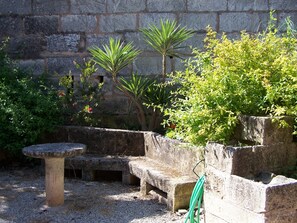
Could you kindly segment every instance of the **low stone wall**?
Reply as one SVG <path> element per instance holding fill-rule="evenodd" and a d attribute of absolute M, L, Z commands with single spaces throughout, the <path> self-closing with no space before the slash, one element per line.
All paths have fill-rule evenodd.
<path fill-rule="evenodd" d="M 204 147 L 193 146 L 187 143 L 183 143 L 177 140 L 170 139 L 153 132 L 148 132 L 144 134 L 145 148 L 145 156 L 154 160 L 160 160 L 164 163 L 175 168 L 186 175 L 193 176 L 191 177 L 197 178 L 196 174 L 192 171 L 198 162 L 204 159 Z M 200 162 L 202 163 L 196 167 L 194 171 L 200 175 L 204 173 L 204 162 Z"/>
<path fill-rule="evenodd" d="M 292 223 L 296 221 L 297 217 L 297 180 L 288 178 L 278 174 L 287 167 L 292 167 L 296 165 L 297 157 L 297 144 L 293 142 L 292 132 L 292 128 L 279 128 L 270 118 L 264 117 L 244 117 L 241 121 L 241 139 L 261 145 L 249 146 L 226 146 L 215 143 L 209 143 L 206 147 L 206 171 L 205 194 L 204 198 L 207 222 L 226 223 L 248 223 L 252 222 L 263 223 L 269 223 L 273 222 L 284 223 Z"/>

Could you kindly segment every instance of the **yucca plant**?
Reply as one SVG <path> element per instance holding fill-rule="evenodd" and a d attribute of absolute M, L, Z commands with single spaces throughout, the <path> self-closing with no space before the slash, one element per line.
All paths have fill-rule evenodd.
<path fill-rule="evenodd" d="M 118 83 L 117 76 L 120 70 L 121 70 L 131 63 L 132 63 L 135 58 L 139 55 L 140 51 L 134 48 L 134 47 L 131 42 L 125 44 L 118 39 L 109 38 L 109 45 L 103 45 L 103 50 L 96 46 L 92 48 L 89 49 L 95 63 L 96 63 L 108 72 L 111 73 L 113 80 L 117 83 Z"/>
<path fill-rule="evenodd" d="M 120 78 L 121 87 L 125 89 L 125 90 L 129 92 L 134 101 L 137 101 L 138 105 L 142 107 L 144 112 L 146 108 L 149 109 L 151 115 L 150 119 L 146 119 L 144 124 L 142 128 L 149 130 L 155 130 L 160 127 L 159 119 L 161 114 L 160 107 L 163 107 L 170 102 L 169 98 L 171 97 L 170 90 L 165 84 L 160 84 L 157 80 L 159 79 L 155 77 L 147 77 L 137 74 L 132 74 L 131 78 L 128 79 L 124 77 Z"/>
<path fill-rule="evenodd" d="M 165 21 L 161 20 L 160 23 L 160 28 L 155 25 L 150 24 L 148 28 L 141 29 L 141 31 L 145 37 L 145 41 L 153 48 L 162 55 L 162 74 L 163 82 L 165 82 L 166 74 L 166 57 L 181 57 L 180 49 L 183 48 L 181 45 L 184 41 L 191 37 L 194 33 L 193 31 L 188 29 L 185 27 L 180 27 L 180 25 L 177 25 L 177 22 L 168 20 Z"/>
<path fill-rule="evenodd" d="M 135 85 L 137 83 L 131 83 L 129 84 L 128 80 L 123 79 L 120 81 L 117 77 L 120 70 L 121 70 L 133 62 L 140 52 L 140 51 L 135 48 L 131 42 L 125 44 L 119 40 L 116 40 L 110 37 L 109 41 L 109 45 L 103 45 L 103 50 L 96 46 L 89 49 L 89 50 L 93 58 L 93 61 L 112 75 L 112 78 L 118 89 L 122 91 L 133 103 L 136 107 L 138 116 L 138 120 L 141 125 L 142 130 L 147 130 L 146 118 L 144 109 L 142 103 L 138 97 L 141 94 L 140 89 L 144 87 L 140 85 L 141 83 L 138 82 L 139 85 Z M 135 88 L 132 90 L 133 84 Z M 133 75 L 131 80 L 133 81 Z M 134 76 L 134 80 L 137 81 Z"/>

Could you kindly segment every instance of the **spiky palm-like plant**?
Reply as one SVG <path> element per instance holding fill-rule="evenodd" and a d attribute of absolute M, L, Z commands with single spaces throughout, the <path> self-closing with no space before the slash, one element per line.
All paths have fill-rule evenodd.
<path fill-rule="evenodd" d="M 141 31 L 145 37 L 145 41 L 153 48 L 162 55 L 162 77 L 164 83 L 166 76 L 166 56 L 173 57 L 180 57 L 179 49 L 182 49 L 181 43 L 182 43 L 193 35 L 194 33 L 193 31 L 188 29 L 185 27 L 180 27 L 176 21 L 172 21 L 166 20 L 167 21 L 160 20 L 160 28 L 155 25 L 150 24 L 148 28 L 141 29 Z"/>
<path fill-rule="evenodd" d="M 132 63 L 135 58 L 139 55 L 140 51 L 134 48 L 134 47 L 131 42 L 125 44 L 119 40 L 117 39 L 110 38 L 109 41 L 109 45 L 103 45 L 103 49 L 100 49 L 100 48 L 96 46 L 94 47 L 89 49 L 90 52 L 93 57 L 94 62 L 96 63 L 108 72 L 111 73 L 113 80 L 117 83 L 118 83 L 117 78 L 117 76 L 120 70 L 121 70 L 131 63 Z"/>
<path fill-rule="evenodd" d="M 137 56 L 140 52 L 139 50 L 135 49 L 131 42 L 125 44 L 120 42 L 120 40 L 116 40 L 110 37 L 109 41 L 109 45 L 103 45 L 103 50 L 98 47 L 94 47 L 89 50 L 93 58 L 94 62 L 111 74 L 114 82 L 119 89 L 133 102 L 136 107 L 138 115 L 138 119 L 141 126 L 142 130 L 147 130 L 145 112 L 142 104 L 138 97 L 135 97 L 134 92 L 126 86 L 127 83 L 118 80 L 117 76 L 120 70 L 121 70 L 131 63 Z"/>

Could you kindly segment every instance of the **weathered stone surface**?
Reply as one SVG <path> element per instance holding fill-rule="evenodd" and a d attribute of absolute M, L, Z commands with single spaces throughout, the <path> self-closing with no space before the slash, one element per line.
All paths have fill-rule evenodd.
<path fill-rule="evenodd" d="M 23 59 L 38 59 L 40 58 L 40 54 L 44 48 L 45 43 L 43 39 L 39 36 L 33 35 L 26 35 L 28 36 L 12 38 L 10 40 L 8 49 L 11 56 L 16 59 L 22 58 Z"/>
<path fill-rule="evenodd" d="M 102 112 L 107 114 L 111 112 L 112 111 L 116 112 L 118 114 L 126 114 L 129 112 L 130 106 L 129 100 L 127 97 L 119 96 L 117 97 L 112 97 L 106 100 L 101 101 L 101 106 L 102 110 L 101 110 Z"/>
<path fill-rule="evenodd" d="M 18 61 L 18 65 L 21 69 L 26 71 L 27 72 L 31 73 L 35 75 L 40 75 L 45 72 L 45 63 L 44 59 L 38 59 L 36 60 L 22 60 Z"/>
<path fill-rule="evenodd" d="M 109 1 L 103 0 L 87 0 L 89 1 L 83 0 L 71 0 L 71 13 L 78 14 L 95 14 L 104 13 L 106 10 L 106 5 L 105 7 L 106 2 L 110 2 Z"/>
<path fill-rule="evenodd" d="M 290 19 L 293 23 L 293 25 L 294 23 L 296 28 L 297 20 L 297 14 L 295 13 L 280 13 L 279 16 L 279 25 L 280 25 L 279 29 L 280 31 L 285 32 L 287 28 L 285 20 L 288 16 Z"/>
<path fill-rule="evenodd" d="M 260 23 L 261 22 L 259 14 L 255 13 L 235 13 L 231 12 L 233 13 L 222 13 L 220 16 L 220 28 L 219 28 L 221 32 L 230 32 L 246 30 L 246 31 L 255 32 L 257 31 Z"/>
<path fill-rule="evenodd" d="M 239 125 L 236 131 L 237 131 L 236 135 L 238 139 L 250 141 L 265 145 L 283 142 L 287 143 L 291 143 L 293 139 L 293 119 L 289 117 L 279 119 L 275 119 L 275 122 L 271 117 L 248 116 L 239 116 Z M 278 121 L 285 121 L 290 126 L 286 127 L 281 127 Z"/>
<path fill-rule="evenodd" d="M 164 22 L 167 19 L 173 21 L 171 20 L 176 20 L 176 15 L 172 13 L 144 13 L 139 16 L 139 27 L 142 28 L 146 28 L 150 25 L 148 24 L 153 24 L 159 27 L 160 27 L 160 20 L 162 19 Z"/>
<path fill-rule="evenodd" d="M 126 14 L 124 15 L 115 15 L 101 16 L 100 25 L 100 31 L 108 33 L 113 32 L 132 31 L 136 30 L 136 15 L 134 14 Z"/>
<path fill-rule="evenodd" d="M 245 0 L 241 1 L 233 0 L 228 0 L 228 10 L 233 11 L 249 11 L 253 10 L 258 11 L 269 11 L 268 0 Z"/>
<path fill-rule="evenodd" d="M 28 34 L 35 34 L 39 33 L 47 35 L 49 34 L 53 34 L 58 32 L 58 25 L 59 27 L 58 20 L 58 16 L 34 16 L 32 17 L 26 17 L 24 20 L 25 33 Z"/>
<path fill-rule="evenodd" d="M 155 0 L 147 0 L 147 7 L 148 11 L 153 12 L 158 12 L 160 11 L 165 12 L 169 12 L 184 11 L 186 8 L 186 2 L 183 0 L 173 0 L 175 1 L 169 0 L 161 0 L 163 1 Z"/>
<path fill-rule="evenodd" d="M 221 1 L 215 0 L 198 0 L 200 1 L 194 0 L 188 0 L 188 11 L 201 11 L 205 12 L 212 11 L 223 11 L 227 10 L 227 0 L 219 0 Z"/>
<path fill-rule="evenodd" d="M 172 167 L 165 164 L 164 163 L 160 164 L 161 159 L 156 160 L 152 160 L 148 158 L 140 159 L 129 161 L 129 169 L 130 173 L 136 176 L 141 179 L 141 191 L 146 194 L 155 187 L 164 192 L 167 193 L 167 208 L 174 212 L 178 209 L 183 208 L 187 208 L 191 194 L 196 183 L 196 179 L 185 175 L 184 173 L 177 171 L 177 169 Z"/>
<path fill-rule="evenodd" d="M 290 222 L 288 217 L 289 213 L 296 216 L 296 209 L 297 203 L 293 200 L 296 196 L 297 184 L 297 180 L 290 179 L 282 180 L 286 177 L 276 176 L 275 178 L 281 177 L 282 179 L 274 183 L 264 184 L 233 175 L 227 174 L 207 165 L 206 170 L 205 193 L 204 198 L 206 213 L 216 216 L 227 222 L 272 222 L 278 217 L 280 221 L 285 223 Z M 227 211 L 232 209 L 232 215 Z M 284 216 L 284 219 L 279 217 Z"/>
<path fill-rule="evenodd" d="M 61 75 L 64 75 L 69 73 L 70 70 L 73 73 L 71 74 L 75 74 L 79 72 L 77 68 L 75 66 L 73 62 L 73 61 L 77 61 L 79 63 L 81 62 L 81 58 L 75 57 L 56 57 L 52 58 L 48 58 L 48 72 L 51 74 L 57 73 Z"/>
<path fill-rule="evenodd" d="M 228 146 L 224 146 L 220 144 L 214 143 L 209 143 L 206 147 L 206 151 L 205 158 L 208 165 L 213 167 L 219 170 L 227 173 L 245 177 L 251 178 L 256 175 L 263 171 L 277 172 L 281 171 L 284 167 L 289 166 L 294 166 L 296 161 L 297 153 L 297 147 L 295 143 L 288 144 L 280 143 L 271 145 L 261 146 L 263 145 L 255 146 L 236 147 Z"/>
<path fill-rule="evenodd" d="M 111 38 L 118 39 L 122 39 L 122 35 L 113 34 L 109 35 L 101 35 L 91 34 L 86 36 L 86 47 L 87 49 L 91 47 L 96 46 L 100 48 L 102 48 L 102 45 L 109 45 L 109 39 Z"/>
<path fill-rule="evenodd" d="M 124 37 L 125 37 L 125 42 L 132 42 L 134 46 L 141 50 L 152 50 L 152 48 L 145 42 L 144 37 L 141 33 L 137 32 L 127 32 Z"/>
<path fill-rule="evenodd" d="M 10 1 L 4 0 L 0 0 L 0 15 L 9 14 L 14 14 L 23 15 L 30 14 L 31 12 L 31 0 L 8 0 Z"/>
<path fill-rule="evenodd" d="M 162 164 L 163 163 L 170 166 L 175 166 L 176 169 L 189 176 L 195 177 L 196 176 L 193 172 L 193 168 L 196 166 L 197 162 L 203 160 L 203 155 L 204 147 L 198 147 L 192 146 L 186 143 L 182 143 L 179 141 L 166 138 L 156 133 L 149 132 L 144 134 L 145 144 L 145 156 L 153 160 L 162 160 Z M 202 162 L 201 164 L 194 169 L 200 175 L 204 170 L 204 166 Z"/>
<path fill-rule="evenodd" d="M 276 10 L 297 10 L 297 2 L 294 0 L 278 1 L 280 0 L 270 0 L 270 9 L 273 10 L 273 9 Z"/>
<path fill-rule="evenodd" d="M 64 140 L 72 142 L 79 142 L 83 143 L 87 145 L 87 149 L 86 154 L 92 154 L 102 156 L 108 155 L 115 156 L 143 156 L 144 152 L 143 143 L 144 145 L 143 132 L 134 131 L 110 129 L 97 128 L 87 127 L 65 127 L 58 130 L 62 133 L 66 131 L 67 133 Z"/>
<path fill-rule="evenodd" d="M 180 18 L 180 22 L 181 26 L 185 26 L 190 29 L 192 29 L 196 31 L 201 31 L 205 32 L 207 26 L 209 25 L 214 28 L 216 28 L 217 22 L 217 15 L 214 13 L 198 13 L 200 14 L 194 13 L 188 13 L 186 14 L 181 14 Z"/>
<path fill-rule="evenodd" d="M 69 15 L 67 16 L 63 16 L 61 19 L 61 23 L 62 31 L 69 32 L 94 32 L 97 27 L 97 20 L 96 16 L 82 15 Z"/>
<path fill-rule="evenodd" d="M 70 2 L 67 0 L 57 0 L 53 1 L 43 0 L 33 0 L 32 3 L 33 9 L 33 13 L 36 14 L 46 14 L 44 15 L 62 14 L 69 13 L 70 9 Z"/>
<path fill-rule="evenodd" d="M 135 62 L 133 64 L 133 71 L 143 75 L 161 74 L 162 68 L 162 61 L 161 56 L 139 56 Z M 170 72 L 169 61 L 167 65 L 168 70 L 166 71 Z"/>
<path fill-rule="evenodd" d="M 85 152 L 86 150 L 86 145 L 78 143 L 49 143 L 47 144 L 38 144 L 23 148 L 22 151 L 24 155 L 37 158 L 61 158 L 74 156 L 79 155 Z"/>
<path fill-rule="evenodd" d="M 295 210 L 297 213 L 297 204 L 296 200 L 297 192 L 297 180 L 293 179 L 289 179 L 283 176 L 276 176 L 271 182 L 271 183 L 267 185 L 266 194 L 266 209 L 265 209 L 268 214 L 276 210 L 281 213 L 283 212 L 284 213 L 288 210 Z M 280 177 L 280 180 L 275 179 Z"/>
<path fill-rule="evenodd" d="M 262 223 L 268 223 L 265 219 L 265 217 L 263 213 L 257 213 L 249 211 L 231 203 L 211 194 L 205 192 L 204 196 L 205 212 L 205 219 L 207 219 L 207 221 L 218 223 L 249 223 L 253 222 Z M 215 221 L 210 221 L 210 220 L 214 220 Z M 255 201 L 250 201 L 253 202 Z"/>
<path fill-rule="evenodd" d="M 66 35 L 52 35 L 47 37 L 47 47 L 48 51 L 53 52 L 78 52 L 80 41 L 80 35 L 76 34 L 70 34 Z"/>
<path fill-rule="evenodd" d="M 145 3 L 147 1 L 143 0 L 127 0 L 123 1 L 119 0 L 109 0 L 111 1 L 107 1 L 107 12 L 112 13 L 117 13 L 121 12 L 125 13 L 132 12 L 139 12 L 144 11 L 146 6 Z"/>
<path fill-rule="evenodd" d="M 12 36 L 16 36 L 21 34 L 23 30 L 22 19 L 20 18 L 4 17 L 0 17 L 0 27 L 1 33 L 0 31 L 0 36 L 7 36 L 11 37 Z"/>

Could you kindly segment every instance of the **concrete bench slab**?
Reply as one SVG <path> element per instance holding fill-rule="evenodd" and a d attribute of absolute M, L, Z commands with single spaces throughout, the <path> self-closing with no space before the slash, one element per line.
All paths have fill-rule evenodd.
<path fill-rule="evenodd" d="M 181 208 L 187 208 L 189 203 L 190 196 L 197 180 L 192 177 L 184 175 L 173 168 L 169 166 L 162 164 L 158 163 L 150 158 L 145 158 L 134 160 L 129 162 L 129 167 L 130 173 L 138 177 L 141 181 L 141 192 L 145 195 L 156 188 L 162 191 L 165 195 L 165 199 L 163 199 L 166 203 L 169 209 L 173 212 Z"/>

